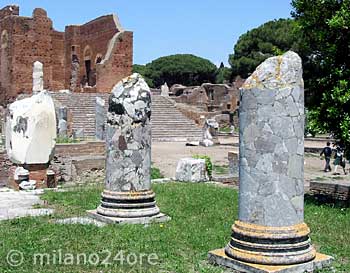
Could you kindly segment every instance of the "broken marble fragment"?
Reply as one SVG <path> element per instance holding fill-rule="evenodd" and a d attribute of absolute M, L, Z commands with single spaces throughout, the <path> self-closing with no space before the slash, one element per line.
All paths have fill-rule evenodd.
<path fill-rule="evenodd" d="M 16 101 L 9 105 L 9 113 L 6 120 L 6 148 L 8 156 L 13 163 L 20 164 L 45 164 L 49 162 L 52 156 L 56 141 L 56 118 L 54 104 L 52 98 L 45 90 L 31 97 Z"/>

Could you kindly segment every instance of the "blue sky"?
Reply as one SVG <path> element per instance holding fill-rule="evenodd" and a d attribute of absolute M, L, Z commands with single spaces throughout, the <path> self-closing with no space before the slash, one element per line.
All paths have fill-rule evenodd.
<path fill-rule="evenodd" d="M 233 52 L 234 45 L 241 34 L 270 20 L 290 17 L 291 8 L 289 0 L 155 0 L 69 0 L 14 0 L 10 1 L 0 0 L 1 7 L 10 4 L 18 4 L 20 8 L 20 14 L 24 16 L 31 16 L 34 7 L 41 7 L 47 10 L 49 17 L 53 20 L 55 29 L 63 31 L 66 25 L 75 24 L 81 24 L 105 14 L 116 13 L 125 29 L 134 31 L 134 63 L 144 64 L 162 56 L 179 53 L 191 53 L 208 59 L 218 65 L 222 61 L 227 65 L 228 55 Z"/>

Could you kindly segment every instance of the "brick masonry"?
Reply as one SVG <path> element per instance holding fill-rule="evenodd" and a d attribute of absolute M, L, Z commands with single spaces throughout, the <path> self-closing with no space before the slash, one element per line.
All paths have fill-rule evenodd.
<path fill-rule="evenodd" d="M 19 15 L 19 6 L 7 6 L 0 10 L 0 91 L 0 104 L 5 104 L 14 100 L 18 94 L 31 93 L 32 87 L 32 69 L 34 61 L 41 61 L 44 66 L 44 89 L 55 91 L 65 89 L 72 89 L 77 92 L 110 92 L 111 88 L 121 79 L 131 74 L 133 58 L 133 33 L 123 30 L 116 16 L 112 15 L 105 15 L 80 26 L 76 25 L 66 27 L 64 32 L 60 32 L 53 29 L 53 24 L 44 9 L 36 8 L 33 12 L 32 17 L 24 17 Z M 79 63 L 77 71 L 73 75 L 73 60 Z M 76 85 L 72 86 L 71 81 L 72 77 L 76 77 Z"/>
<path fill-rule="evenodd" d="M 87 142 L 68 144 L 57 144 L 55 148 L 55 158 L 51 161 L 50 169 L 54 169 L 56 173 L 60 171 L 60 167 L 65 166 L 65 168 L 69 168 L 69 177 L 73 177 L 82 173 L 88 170 L 100 170 L 104 168 L 105 160 L 105 143 L 101 141 L 94 142 Z M 13 188 L 17 188 L 14 180 L 9 179 L 10 175 L 12 178 L 16 167 L 8 158 L 5 151 L 0 151 L 0 188 L 10 184 Z M 37 180 L 41 180 L 46 177 L 47 166 L 34 165 L 30 170 L 30 179 Z M 72 168 L 74 169 L 73 174 L 72 173 Z M 67 172 L 67 169 L 63 170 Z M 58 173 L 59 176 L 62 175 Z"/>
<path fill-rule="evenodd" d="M 75 143 L 69 144 L 57 144 L 55 148 L 55 156 L 66 156 L 70 157 L 85 156 L 91 155 L 92 156 L 104 156 L 105 154 L 105 142 L 103 141 L 92 141 L 90 142 Z"/>

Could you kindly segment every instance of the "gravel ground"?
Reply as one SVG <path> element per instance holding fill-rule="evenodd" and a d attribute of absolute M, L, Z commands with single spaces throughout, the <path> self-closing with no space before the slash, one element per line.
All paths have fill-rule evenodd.
<path fill-rule="evenodd" d="M 232 137 L 228 138 L 220 138 L 220 143 L 225 144 L 212 147 L 192 146 L 186 146 L 184 142 L 156 142 L 152 144 L 152 161 L 156 167 L 158 167 L 166 177 L 174 177 L 177 163 L 180 158 L 189 157 L 196 154 L 201 154 L 210 156 L 214 165 L 228 165 L 228 158 L 227 160 L 228 151 L 234 151 L 238 152 L 238 137 Z M 350 181 L 350 175 L 344 175 L 340 168 L 341 175 L 333 176 L 333 172 L 325 173 L 323 172 L 324 164 L 324 160 L 320 158 L 318 154 L 305 153 L 305 182 L 307 187 L 310 180 L 337 180 Z M 305 140 L 305 147 L 323 148 L 325 144 L 324 141 L 311 141 Z M 348 174 L 350 165 L 348 164 L 346 169 L 347 169 Z M 331 165 L 333 170 L 335 166 Z"/>

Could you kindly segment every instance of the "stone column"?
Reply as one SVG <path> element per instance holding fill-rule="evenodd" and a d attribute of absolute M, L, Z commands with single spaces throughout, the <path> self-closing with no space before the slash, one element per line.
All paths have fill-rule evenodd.
<path fill-rule="evenodd" d="M 68 135 L 68 121 L 67 123 L 68 117 L 68 108 L 64 106 L 65 107 L 60 107 L 58 110 L 58 135 L 61 137 L 67 137 Z"/>
<path fill-rule="evenodd" d="M 37 61 L 33 63 L 33 90 L 32 88 L 33 94 L 35 94 L 44 90 L 43 75 L 43 65 L 41 62 Z"/>
<path fill-rule="evenodd" d="M 151 113 L 151 97 L 150 90 L 143 78 L 138 73 L 133 75 L 121 81 L 113 88 L 112 93 L 109 99 L 109 107 L 107 115 L 106 146 L 106 170 L 105 189 L 102 195 L 102 201 L 100 206 L 91 215 L 100 220 L 108 222 L 116 222 L 145 223 L 155 221 L 164 221 L 170 219 L 161 213 L 156 204 L 155 195 L 151 188 L 151 125 L 150 121 Z"/>
<path fill-rule="evenodd" d="M 107 112 L 105 108 L 105 103 L 104 99 L 100 98 L 101 97 L 96 97 L 95 108 L 96 117 L 95 124 L 95 135 L 97 139 L 101 140 L 105 140 L 105 129 L 106 131 L 105 125 L 107 117 Z"/>
<path fill-rule="evenodd" d="M 239 197 L 239 218 L 232 227 L 232 237 L 221 256 L 215 251 L 209 254 L 209 258 L 222 265 L 224 260 L 229 261 L 229 266 L 236 269 L 243 262 L 264 265 L 293 265 L 308 264 L 309 268 L 314 265 L 316 254 L 309 237 L 310 230 L 304 222 L 304 92 L 301 59 L 295 52 L 288 52 L 281 56 L 270 58 L 260 65 L 252 75 L 246 81 L 241 90 L 240 117 L 240 157 L 239 174 L 240 178 Z M 304 272 L 305 267 L 299 270 L 294 268 L 292 272 Z M 251 269 L 243 272 L 271 272 L 269 271 L 255 271 Z"/>

